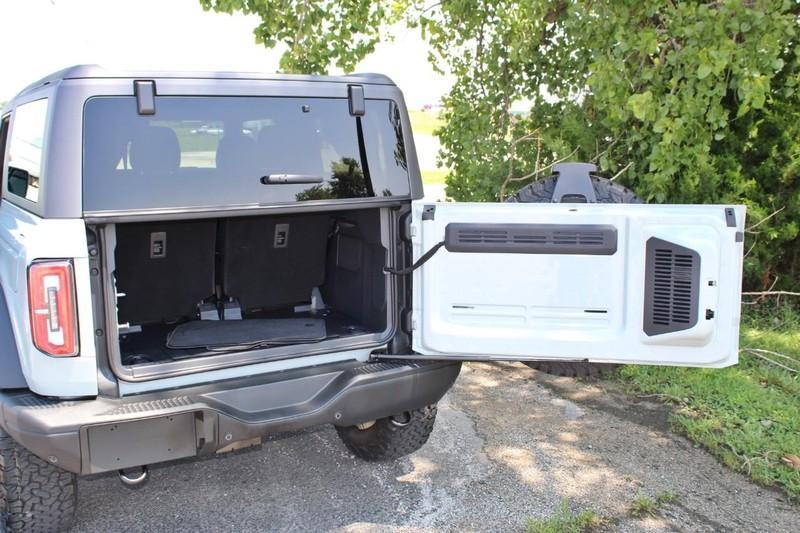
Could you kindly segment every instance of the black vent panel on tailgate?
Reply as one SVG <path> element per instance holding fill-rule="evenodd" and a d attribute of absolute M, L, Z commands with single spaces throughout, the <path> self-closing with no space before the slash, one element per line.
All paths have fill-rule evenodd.
<path fill-rule="evenodd" d="M 446 225 L 445 236 L 445 245 L 447 250 L 451 252 L 549 254 L 593 255 L 613 255 L 617 249 L 617 229 L 612 225 L 576 224 L 491 224 L 469 223 L 451 223 Z"/>
<path fill-rule="evenodd" d="M 644 302 L 644 331 L 649 336 L 679 331 L 689 329 L 697 323 L 700 267 L 700 257 L 696 251 L 658 238 L 651 238 L 647 241 L 646 250 L 645 295 Z"/>

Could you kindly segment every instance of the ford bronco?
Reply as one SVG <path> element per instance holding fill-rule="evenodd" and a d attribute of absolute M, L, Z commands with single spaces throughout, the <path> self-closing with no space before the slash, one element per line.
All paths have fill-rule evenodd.
<path fill-rule="evenodd" d="M 326 77 L 224 73 L 122 73 L 82 65 L 58 72 L 25 88 L 1 113 L 0 290 L 0 521 L 9 531 L 56 531 L 68 527 L 76 505 L 76 476 L 116 471 L 126 484 L 145 480 L 147 465 L 232 450 L 274 433 L 331 423 L 352 453 L 367 460 L 392 460 L 425 444 L 436 417 L 436 404 L 456 380 L 463 360 L 501 360 L 648 364 L 721 367 L 737 362 L 744 207 L 728 205 L 648 205 L 631 202 L 631 192 L 596 175 L 593 165 L 565 164 L 506 203 L 426 202 L 403 94 L 388 77 L 372 74 Z"/>

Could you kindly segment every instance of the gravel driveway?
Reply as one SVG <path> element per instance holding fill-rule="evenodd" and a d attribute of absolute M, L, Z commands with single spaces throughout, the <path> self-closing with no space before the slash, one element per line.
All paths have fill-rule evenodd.
<path fill-rule="evenodd" d="M 566 497 L 574 510 L 588 508 L 613 519 L 612 531 L 797 531 L 800 509 L 786 502 L 780 493 L 751 484 L 744 477 L 726 470 L 704 451 L 668 431 L 665 408 L 649 402 L 636 402 L 602 390 L 612 384 L 583 384 L 567 378 L 553 379 L 515 363 L 473 364 L 465 365 L 454 389 L 443 400 L 432 439 L 421 451 L 396 463 L 366 464 L 349 455 L 330 426 L 273 439 L 258 448 L 193 463 L 188 462 L 153 468 L 150 482 L 138 490 L 125 489 L 113 475 L 86 479 L 80 481 L 80 510 L 75 532 L 150 531 L 509 531 L 524 530 L 527 517 L 550 517 Z M 638 493 L 653 495 L 668 489 L 678 495 L 677 502 L 666 506 L 657 517 L 640 520 L 628 517 L 627 508 Z"/>

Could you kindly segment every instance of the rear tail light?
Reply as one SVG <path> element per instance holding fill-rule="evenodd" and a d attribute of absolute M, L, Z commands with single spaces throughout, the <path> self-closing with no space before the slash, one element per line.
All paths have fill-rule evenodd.
<path fill-rule="evenodd" d="M 28 277 L 29 305 L 33 343 L 40 351 L 53 356 L 73 356 L 78 354 L 77 325 L 73 269 L 71 262 L 64 260 L 55 261 L 38 261 L 29 266 Z"/>

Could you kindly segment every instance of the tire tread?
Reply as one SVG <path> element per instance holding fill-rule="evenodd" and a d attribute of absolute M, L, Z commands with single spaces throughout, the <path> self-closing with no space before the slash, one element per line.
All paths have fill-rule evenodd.
<path fill-rule="evenodd" d="M 77 503 L 77 479 L 74 474 L 59 468 L 43 460 L 19 445 L 9 436 L 0 430 L 0 518 L 8 533 L 28 532 L 45 533 L 63 531 L 69 528 L 73 520 Z"/>
<path fill-rule="evenodd" d="M 366 430 L 362 430 L 352 426 L 342 427 L 337 427 L 337 432 L 347 448 L 356 456 L 367 461 L 391 461 L 412 453 L 421 448 L 428 440 L 433 429 L 437 412 L 436 404 L 419 409 L 410 411 L 411 419 L 407 425 L 397 426 L 388 418 L 377 420 L 374 425 Z"/>

